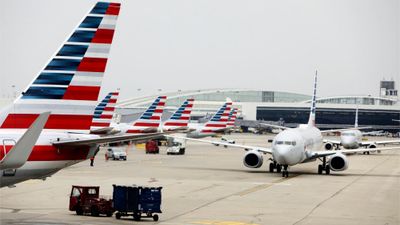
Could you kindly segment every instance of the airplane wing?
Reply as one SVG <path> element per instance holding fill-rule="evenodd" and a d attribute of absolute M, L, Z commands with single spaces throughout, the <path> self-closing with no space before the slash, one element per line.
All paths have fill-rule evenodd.
<path fill-rule="evenodd" d="M 130 141 L 137 142 L 155 139 L 162 137 L 166 133 L 155 133 L 151 134 L 136 134 L 124 135 L 106 136 L 94 138 L 82 139 L 66 140 L 53 142 L 52 144 L 57 147 L 79 146 L 85 146 L 97 144 L 115 143 L 117 142 Z"/>
<path fill-rule="evenodd" d="M 364 149 L 357 149 L 339 150 L 320 151 L 315 151 L 308 153 L 310 154 L 310 158 L 318 158 L 333 155 L 339 153 L 345 154 L 360 153 L 368 151 L 379 151 L 396 150 L 400 150 L 400 147 L 385 147 L 383 148 Z"/>
<path fill-rule="evenodd" d="M 261 125 L 274 128 L 286 130 L 287 129 L 291 129 L 293 128 L 283 126 L 270 124 L 264 123 L 260 123 L 260 125 Z"/>
<path fill-rule="evenodd" d="M 357 130 L 365 129 L 369 129 L 373 127 L 351 127 L 351 128 L 335 129 L 325 130 L 321 130 L 321 133 L 328 133 L 341 132 L 345 131 L 359 129 Z"/>
<path fill-rule="evenodd" d="M 111 127 L 102 127 L 104 128 L 100 128 L 91 130 L 91 132 L 89 133 L 94 134 L 108 134 L 115 128 Z"/>
<path fill-rule="evenodd" d="M 377 141 L 373 141 L 361 142 L 362 147 L 363 146 L 367 146 L 375 144 L 376 145 L 394 144 L 400 144 L 400 139 L 395 139 L 397 140 L 393 140 Z"/>
<path fill-rule="evenodd" d="M 49 117 L 50 112 L 45 112 L 40 114 L 34 122 L 22 136 L 18 141 L 10 150 L 4 157 L 0 162 L 0 170 L 7 169 L 16 169 L 24 165 L 31 153 Z"/>
<path fill-rule="evenodd" d="M 269 148 L 261 147 L 257 146 L 253 146 L 236 144 L 226 143 L 228 142 L 215 141 L 200 139 L 196 139 L 192 138 L 184 137 L 179 136 L 179 138 L 188 140 L 193 141 L 211 144 L 225 146 L 239 148 L 241 148 L 247 151 L 252 150 L 256 150 L 262 153 L 267 154 L 272 154 L 272 150 Z M 174 136 L 166 135 L 164 136 L 169 137 L 175 138 Z"/>

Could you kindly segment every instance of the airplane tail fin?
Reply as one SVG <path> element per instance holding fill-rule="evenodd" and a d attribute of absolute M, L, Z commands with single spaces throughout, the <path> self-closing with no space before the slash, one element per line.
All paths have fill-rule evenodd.
<path fill-rule="evenodd" d="M 206 122 L 202 130 L 203 133 L 212 132 L 213 132 L 224 129 L 228 126 L 227 125 L 229 119 L 229 115 L 231 110 L 232 104 L 232 102 L 226 102 L 208 122 Z"/>
<path fill-rule="evenodd" d="M 152 132 L 156 132 L 158 129 L 160 125 L 161 121 L 161 117 L 163 113 L 167 97 L 168 96 L 160 96 L 155 99 L 155 100 L 139 118 L 139 119 L 134 122 L 132 124 L 134 128 L 127 131 L 129 133 L 133 133 Z"/>
<path fill-rule="evenodd" d="M 359 112 L 358 106 L 357 106 L 355 114 L 355 122 L 354 127 L 357 128 L 358 128 L 358 110 Z"/>
<path fill-rule="evenodd" d="M 237 118 L 237 110 L 239 109 L 235 108 L 232 108 L 231 112 L 230 113 L 227 125 L 228 128 L 231 128 L 235 126 L 235 122 Z"/>
<path fill-rule="evenodd" d="M 105 71 L 109 53 L 120 8 L 120 3 L 98 2 L 76 28 L 55 54 L 29 85 L 7 110 L 0 117 L 0 128 L 8 128 L 27 129 L 42 112 L 51 111 L 49 118 L 45 125 L 45 129 L 66 131 L 64 130 L 89 133 L 92 122 L 93 112 L 97 103 L 102 80 Z"/>
<path fill-rule="evenodd" d="M 114 92 L 109 92 L 104 99 L 100 102 L 99 103 L 95 109 L 90 130 L 95 131 L 104 129 L 109 128 L 112 120 L 115 109 L 115 105 L 117 101 L 119 95 L 119 91 L 118 90 Z"/>
<path fill-rule="evenodd" d="M 192 111 L 194 100 L 195 99 L 187 99 L 176 111 L 163 125 L 163 129 L 166 130 L 172 130 L 178 128 L 187 127 L 190 119 L 190 115 Z"/>
<path fill-rule="evenodd" d="M 317 70 L 314 77 L 314 81 L 313 92 L 311 104 L 310 113 L 308 124 L 310 126 L 315 126 L 316 108 L 316 100 L 317 82 Z"/>

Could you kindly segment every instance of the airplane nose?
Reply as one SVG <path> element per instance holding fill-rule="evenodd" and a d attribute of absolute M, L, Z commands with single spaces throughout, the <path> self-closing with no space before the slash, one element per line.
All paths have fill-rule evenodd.
<path fill-rule="evenodd" d="M 292 150 L 290 146 L 275 146 L 273 154 L 274 159 L 278 164 L 285 165 L 289 165 L 293 164 L 290 162 L 292 161 L 290 158 L 290 151 Z"/>

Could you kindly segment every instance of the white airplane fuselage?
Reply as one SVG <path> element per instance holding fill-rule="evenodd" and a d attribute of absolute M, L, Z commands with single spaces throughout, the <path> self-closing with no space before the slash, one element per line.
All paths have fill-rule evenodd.
<path fill-rule="evenodd" d="M 88 139 L 99 136 L 95 135 L 69 134 L 70 133 L 47 131 L 43 131 L 35 145 L 26 163 L 21 167 L 14 170 L 0 170 L 0 187 L 9 186 L 30 179 L 43 179 L 51 175 L 64 168 L 85 160 L 95 153 L 97 149 L 97 145 L 90 147 L 80 147 L 58 148 L 52 145 L 52 142 L 59 140 L 69 140 L 78 138 L 81 139 Z M 0 129 L 0 140 L 2 144 L 2 152 L 1 156 L 4 156 L 5 150 L 3 149 L 10 149 L 12 145 L 20 139 L 24 131 L 8 130 Z"/>
<path fill-rule="evenodd" d="M 281 132 L 273 139 L 272 146 L 272 152 L 273 160 L 282 165 L 286 165 L 290 166 L 305 162 L 310 156 L 306 154 L 308 150 L 318 150 L 322 145 L 322 136 L 320 131 L 318 128 L 304 124 L 302 124 L 297 128 L 285 130 Z"/>
<path fill-rule="evenodd" d="M 340 140 L 340 144 L 346 149 L 358 149 L 362 141 L 362 134 L 360 130 L 356 130 L 356 129 L 354 130 L 350 130 L 342 132 L 341 133 Z"/>

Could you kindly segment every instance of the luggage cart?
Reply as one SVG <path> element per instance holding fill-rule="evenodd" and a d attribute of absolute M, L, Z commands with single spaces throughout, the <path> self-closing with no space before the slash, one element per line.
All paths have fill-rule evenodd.
<path fill-rule="evenodd" d="M 159 217 L 157 213 L 161 213 L 161 191 L 162 187 L 151 187 L 131 186 L 127 186 L 113 185 L 113 206 L 116 211 L 116 219 L 126 216 L 133 216 L 135 221 L 139 221 L 143 218 L 153 218 L 154 221 L 158 221 Z"/>

